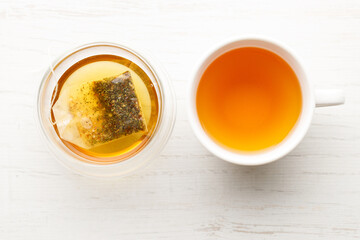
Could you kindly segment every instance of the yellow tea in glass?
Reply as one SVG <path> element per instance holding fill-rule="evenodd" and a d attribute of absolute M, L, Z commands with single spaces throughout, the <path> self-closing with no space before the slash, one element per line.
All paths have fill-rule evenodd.
<path fill-rule="evenodd" d="M 128 59 L 113 55 L 96 55 L 84 59 L 71 66 L 60 78 L 51 98 L 53 103 L 51 115 L 56 132 L 66 147 L 90 162 L 101 164 L 113 163 L 125 159 L 138 151 L 146 144 L 156 127 L 158 119 L 159 107 L 157 92 L 150 79 L 140 67 Z"/>

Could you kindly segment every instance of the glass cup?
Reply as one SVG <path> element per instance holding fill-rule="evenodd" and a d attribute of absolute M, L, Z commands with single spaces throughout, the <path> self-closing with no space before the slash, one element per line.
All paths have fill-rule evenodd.
<path fill-rule="evenodd" d="M 148 56 L 144 57 L 144 55 L 122 45 L 104 42 L 97 42 L 83 45 L 67 53 L 58 59 L 48 70 L 45 74 L 39 87 L 37 95 L 37 104 L 36 111 L 39 127 L 44 140 L 49 148 L 63 165 L 76 172 L 83 175 L 95 177 L 110 177 L 123 176 L 131 173 L 138 169 L 147 165 L 157 157 L 166 144 L 171 134 L 175 122 L 176 112 L 176 101 L 175 94 L 167 74 L 157 62 Z M 115 163 L 103 164 L 92 163 L 83 157 L 75 153 L 65 146 L 57 134 L 51 121 L 52 94 L 59 79 L 70 67 L 79 61 L 95 55 L 113 55 L 128 59 L 138 65 L 148 76 L 151 80 L 157 92 L 159 105 L 159 112 L 157 126 L 145 146 L 124 160 Z"/>

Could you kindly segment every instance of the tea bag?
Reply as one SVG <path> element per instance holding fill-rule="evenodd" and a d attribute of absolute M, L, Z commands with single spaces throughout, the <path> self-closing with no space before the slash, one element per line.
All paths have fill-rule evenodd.
<path fill-rule="evenodd" d="M 83 148 L 87 149 L 136 133 L 148 131 L 141 107 L 132 79 L 130 71 L 127 71 L 117 76 L 100 80 L 87 82 L 75 88 L 62 89 L 59 98 L 53 107 L 54 118 L 61 138 Z"/>

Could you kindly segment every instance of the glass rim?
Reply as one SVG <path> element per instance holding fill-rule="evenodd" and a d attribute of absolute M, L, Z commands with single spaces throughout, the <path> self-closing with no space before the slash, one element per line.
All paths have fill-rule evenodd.
<path fill-rule="evenodd" d="M 168 141 L 174 126 L 176 113 L 176 100 L 174 91 L 169 78 L 167 74 L 158 63 L 148 56 L 144 57 L 144 55 L 124 45 L 110 42 L 94 42 L 81 45 L 66 52 L 55 59 L 45 72 L 40 83 L 37 91 L 36 108 L 38 125 L 45 140 L 49 148 L 60 161 L 64 165 L 81 174 L 86 175 L 110 175 L 106 173 L 107 169 L 120 168 L 127 165 L 136 158 L 144 158 L 143 160 L 139 159 L 139 165 L 145 165 L 158 155 Z M 58 80 L 54 74 L 54 70 L 66 60 L 68 60 L 75 54 L 93 47 L 103 47 L 114 47 L 126 52 L 138 59 L 146 66 L 153 76 L 152 81 L 155 80 L 158 87 L 159 112 L 158 119 L 155 129 L 147 143 L 134 153 L 122 160 L 116 162 L 104 164 L 92 163 L 89 161 L 85 161 L 78 159 L 83 157 L 73 152 L 65 146 L 61 146 L 50 137 L 48 131 L 45 127 L 44 116 L 43 96 L 52 77 Z M 89 168 L 91 173 L 78 169 L 74 169 L 73 164 L 81 166 L 85 168 Z M 151 157 L 142 156 L 146 151 L 152 153 Z M 124 175 L 123 173 L 119 174 L 112 171 L 111 175 Z M 64 147 L 72 153 L 71 155 L 64 151 Z M 92 171 L 105 171 L 98 174 Z M 72 62 L 71 65 L 75 64 L 77 62 Z M 135 170 L 135 166 L 133 168 L 131 172 Z M 120 58 L 125 56 L 118 55 Z M 92 56 L 98 55 L 94 53 Z M 86 57 L 81 58 L 85 59 Z"/>

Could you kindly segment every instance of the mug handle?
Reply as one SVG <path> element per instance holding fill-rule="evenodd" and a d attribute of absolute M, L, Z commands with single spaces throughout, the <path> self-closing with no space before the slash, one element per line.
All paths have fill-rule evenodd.
<path fill-rule="evenodd" d="M 320 90 L 315 90 L 315 99 L 316 107 L 322 107 L 339 105 L 344 104 L 345 100 L 344 93 L 342 90 L 336 89 L 322 89 Z"/>

